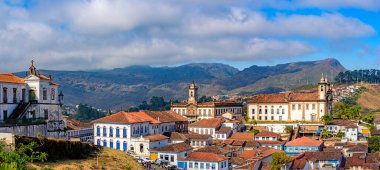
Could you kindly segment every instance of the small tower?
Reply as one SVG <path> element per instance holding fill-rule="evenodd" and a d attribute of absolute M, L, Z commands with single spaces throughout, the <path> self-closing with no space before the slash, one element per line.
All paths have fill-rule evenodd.
<path fill-rule="evenodd" d="M 191 85 L 190 83 L 189 89 L 189 93 L 188 102 L 190 104 L 197 104 L 198 98 L 198 88 L 195 84 L 194 79 Z"/>
<path fill-rule="evenodd" d="M 326 100 L 326 96 L 327 92 L 329 89 L 329 84 L 327 80 L 328 79 L 324 77 L 323 74 L 323 72 L 319 83 L 318 84 L 319 99 L 322 100 Z"/>
<path fill-rule="evenodd" d="M 34 65 L 34 60 L 31 61 L 31 66 L 29 68 L 29 75 L 36 75 L 37 73 L 36 69 Z"/>

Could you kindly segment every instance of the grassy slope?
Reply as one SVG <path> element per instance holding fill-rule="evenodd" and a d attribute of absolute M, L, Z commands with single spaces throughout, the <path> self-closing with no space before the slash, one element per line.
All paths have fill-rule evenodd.
<path fill-rule="evenodd" d="M 125 170 L 128 163 L 130 165 L 133 170 L 145 169 L 132 158 L 125 153 L 121 151 L 107 148 L 104 148 L 104 150 L 99 156 L 99 167 L 95 166 L 97 165 L 97 157 L 81 160 L 68 160 L 51 163 L 52 162 L 40 164 L 32 164 L 31 163 L 30 168 L 42 169 L 43 168 L 50 168 L 56 170 L 80 170 L 95 169 L 116 170 L 120 169 L 121 170 Z"/>
<path fill-rule="evenodd" d="M 357 102 L 358 102 L 359 105 L 370 110 L 376 110 L 380 108 L 380 85 L 373 85 L 367 84 L 363 86 L 367 89 L 361 94 L 361 95 Z"/>

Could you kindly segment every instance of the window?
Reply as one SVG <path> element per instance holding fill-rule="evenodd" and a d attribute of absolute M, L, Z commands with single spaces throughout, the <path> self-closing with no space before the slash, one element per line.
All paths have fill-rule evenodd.
<path fill-rule="evenodd" d="M 113 148 L 113 140 L 111 138 L 110 143 L 110 148 Z"/>
<path fill-rule="evenodd" d="M 107 135 L 107 129 L 104 125 L 103 130 L 103 136 L 106 137 Z"/>
<path fill-rule="evenodd" d="M 292 104 L 292 110 L 296 110 L 296 105 L 294 104 Z"/>
<path fill-rule="evenodd" d="M 259 114 L 262 114 L 262 109 L 259 109 Z"/>
<path fill-rule="evenodd" d="M 107 146 L 107 141 L 105 139 L 103 142 L 103 146 Z"/>
<path fill-rule="evenodd" d="M 124 141 L 123 144 L 123 150 L 126 151 L 127 149 L 127 142 Z"/>
<path fill-rule="evenodd" d="M 193 162 L 189 162 L 189 168 L 193 168 Z"/>
<path fill-rule="evenodd" d="M 265 120 L 267 120 L 267 116 L 265 116 Z"/>
<path fill-rule="evenodd" d="M 271 116 L 271 120 L 274 120 L 274 116 Z"/>
<path fill-rule="evenodd" d="M 282 121 L 282 116 L 279 116 L 279 121 Z"/>
<path fill-rule="evenodd" d="M 7 89 L 5 86 L 3 89 L 3 103 L 8 103 L 8 100 Z"/>
<path fill-rule="evenodd" d="M 43 88 L 43 100 L 47 100 L 47 89 L 45 88 Z"/>
<path fill-rule="evenodd" d="M 120 137 L 120 132 L 119 127 L 116 127 L 116 137 Z"/>
<path fill-rule="evenodd" d="M 47 119 L 48 119 L 48 109 L 44 109 L 44 118 Z"/>
<path fill-rule="evenodd" d="M 113 137 L 113 127 L 110 127 L 109 132 L 110 130 L 109 135 L 111 137 Z"/>
<path fill-rule="evenodd" d="M 55 100 L 55 89 L 53 87 L 51 90 L 51 100 Z"/>
<path fill-rule="evenodd" d="M 97 136 L 100 136 L 100 128 L 101 127 L 97 126 Z"/>
<path fill-rule="evenodd" d="M 306 110 L 309 110 L 309 104 L 306 104 Z"/>
<path fill-rule="evenodd" d="M 163 160 L 164 159 L 163 155 L 160 155 L 160 159 Z"/>
<path fill-rule="evenodd" d="M 204 169 L 204 163 L 200 163 L 200 169 Z"/>
<path fill-rule="evenodd" d="M 302 108 L 301 104 L 298 104 L 298 110 L 301 110 Z"/>
<path fill-rule="evenodd" d="M 315 110 L 315 104 L 312 104 L 312 110 Z"/>
<path fill-rule="evenodd" d="M 271 112 L 271 114 L 274 114 L 274 109 L 272 107 Z"/>
<path fill-rule="evenodd" d="M 144 151 L 144 145 L 142 144 L 140 144 L 140 152 L 143 153 Z"/>
<path fill-rule="evenodd" d="M 127 130 L 124 126 L 123 131 L 123 138 L 127 138 Z"/>
<path fill-rule="evenodd" d="M 25 101 L 26 99 L 25 100 L 26 94 L 26 89 L 22 89 L 22 99 L 21 100 Z"/>
<path fill-rule="evenodd" d="M 206 163 L 206 169 L 210 169 L 210 163 Z"/>
<path fill-rule="evenodd" d="M 265 114 L 269 113 L 268 112 L 267 108 L 266 110 L 265 108 Z"/>
<path fill-rule="evenodd" d="M 99 138 L 97 141 L 97 146 L 100 146 L 100 142 L 101 143 Z"/>
<path fill-rule="evenodd" d="M 170 157 L 170 161 L 173 162 L 174 162 L 174 155 L 171 155 Z"/>
<path fill-rule="evenodd" d="M 285 114 L 285 109 L 282 109 L 282 114 Z"/>
<path fill-rule="evenodd" d="M 17 88 L 13 88 L 13 103 L 17 103 Z"/>
<path fill-rule="evenodd" d="M 252 114 L 255 114 L 255 109 L 252 109 Z"/>
<path fill-rule="evenodd" d="M 280 112 L 280 109 L 277 109 L 277 114 L 281 113 Z"/>
<path fill-rule="evenodd" d="M 198 169 L 198 164 L 200 163 L 196 162 L 194 164 L 194 168 L 197 169 Z"/>
<path fill-rule="evenodd" d="M 259 116 L 259 120 L 262 120 L 262 116 Z"/>
<path fill-rule="evenodd" d="M 3 120 L 7 120 L 8 116 L 8 112 L 9 111 L 5 110 L 3 112 Z"/>
<path fill-rule="evenodd" d="M 120 142 L 118 140 L 116 143 L 116 149 L 120 150 Z"/>
<path fill-rule="evenodd" d="M 213 163 L 211 164 L 212 168 L 212 169 L 216 169 L 216 167 L 215 163 Z"/>

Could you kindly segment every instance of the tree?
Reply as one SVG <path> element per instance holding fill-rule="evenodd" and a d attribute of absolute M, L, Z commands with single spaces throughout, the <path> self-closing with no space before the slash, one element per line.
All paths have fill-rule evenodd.
<path fill-rule="evenodd" d="M 289 134 L 293 133 L 293 127 L 291 126 L 286 126 L 284 130 L 285 132 Z"/>
<path fill-rule="evenodd" d="M 347 112 L 349 119 L 353 120 L 351 119 L 356 119 L 360 117 L 360 113 L 361 107 L 356 105 L 354 106 L 352 106 L 347 109 Z"/>
<path fill-rule="evenodd" d="M 372 114 L 365 114 L 367 115 L 362 115 L 361 120 L 369 124 L 373 124 L 374 119 L 374 115 Z"/>
<path fill-rule="evenodd" d="M 338 134 L 337 132 L 337 137 L 339 138 L 343 138 L 345 135 L 345 133 L 339 130 Z"/>
<path fill-rule="evenodd" d="M 323 115 L 321 118 L 322 122 L 326 125 L 332 123 L 333 118 L 329 115 L 327 114 Z"/>
<path fill-rule="evenodd" d="M 374 153 L 380 151 L 380 137 L 378 136 L 370 136 L 372 137 L 368 138 L 369 151 L 370 153 Z"/>
<path fill-rule="evenodd" d="M 330 134 L 330 131 L 326 130 L 323 130 L 322 133 L 322 137 L 324 138 L 328 138 Z"/>
<path fill-rule="evenodd" d="M 93 107 L 86 104 L 82 104 L 82 103 L 78 105 L 77 113 L 71 117 L 77 119 L 81 121 L 85 121 L 85 122 L 97 119 L 105 116 L 105 113 L 103 113 L 93 108 Z"/>
<path fill-rule="evenodd" d="M 280 170 L 283 165 L 291 161 L 291 157 L 287 156 L 284 152 L 279 152 L 272 154 L 272 159 L 271 163 L 272 167 L 273 170 Z"/>
<path fill-rule="evenodd" d="M 343 114 L 344 115 L 346 111 L 346 110 L 348 107 L 349 106 L 341 102 L 337 102 L 335 103 L 334 103 L 333 107 L 332 111 L 333 109 L 333 117 L 336 118 L 341 118 Z"/>
<path fill-rule="evenodd" d="M 199 102 L 208 102 L 213 101 L 212 97 L 202 96 L 203 97 L 199 98 Z"/>
<path fill-rule="evenodd" d="M 250 130 L 247 132 L 254 133 L 255 135 L 259 133 L 259 130 L 257 129 L 251 129 L 253 130 Z"/>

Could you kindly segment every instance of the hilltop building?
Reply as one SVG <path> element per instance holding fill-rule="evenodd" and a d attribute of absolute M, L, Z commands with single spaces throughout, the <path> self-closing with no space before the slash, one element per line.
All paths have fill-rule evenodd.
<path fill-rule="evenodd" d="M 198 102 L 198 85 L 197 87 L 194 81 L 190 84 L 188 92 L 188 99 L 185 101 L 178 103 L 171 103 L 171 110 L 175 112 L 180 115 L 187 117 L 190 119 L 196 120 L 201 119 L 206 119 L 218 117 L 221 117 L 221 115 L 228 112 L 236 115 L 240 115 L 242 114 L 243 104 L 239 102 L 227 101 L 220 101 L 202 102 Z"/>
<path fill-rule="evenodd" d="M 320 118 L 325 114 L 331 114 L 332 110 L 333 95 L 332 95 L 330 82 L 322 75 L 322 76 L 318 85 L 318 91 L 296 92 L 287 92 L 275 94 L 268 94 L 258 95 L 254 96 L 252 100 L 248 102 L 247 107 L 248 111 L 248 115 L 251 120 L 266 121 L 299 121 L 320 122 Z"/>
<path fill-rule="evenodd" d="M 11 73 L 6 73 L 0 74 L 0 132 L 6 132 L 13 133 L 17 135 L 36 137 L 38 133 L 48 137 L 59 137 L 61 133 L 59 131 L 64 129 L 65 125 L 64 121 L 62 119 L 62 110 L 61 108 L 63 100 L 63 94 L 58 92 L 59 84 L 53 81 L 53 77 L 43 75 L 38 72 L 33 61 L 25 78 L 21 78 Z"/>

